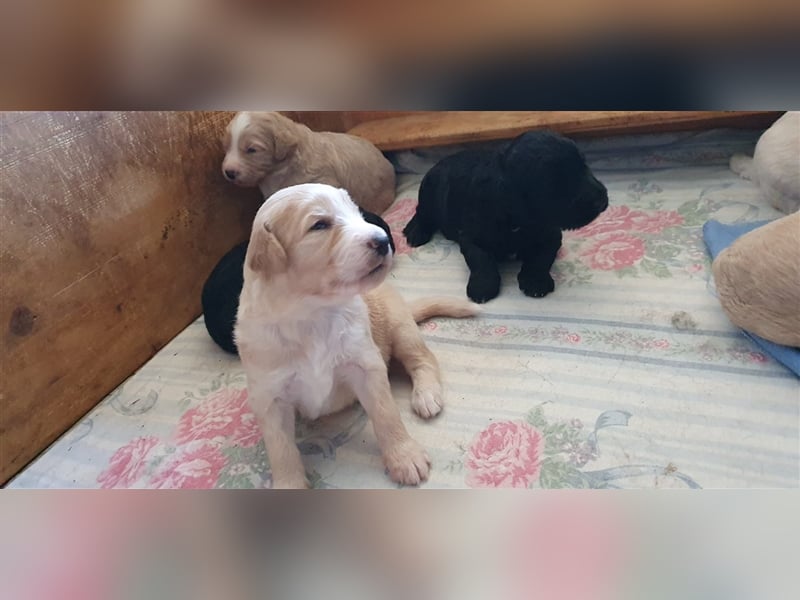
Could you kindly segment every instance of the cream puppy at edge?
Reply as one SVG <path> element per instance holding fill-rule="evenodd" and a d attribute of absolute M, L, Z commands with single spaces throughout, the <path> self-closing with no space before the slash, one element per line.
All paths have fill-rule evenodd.
<path fill-rule="evenodd" d="M 413 383 L 412 408 L 422 418 L 431 418 L 442 410 L 442 387 L 438 363 L 422 339 L 416 323 L 432 316 L 468 317 L 478 313 L 478 306 L 458 298 L 430 298 L 406 304 L 397 292 L 384 281 L 393 259 L 385 231 L 364 221 L 347 192 L 324 184 L 303 184 L 282 189 L 267 199 L 256 215 L 244 267 L 244 281 L 235 331 L 238 348 L 247 375 L 249 402 L 260 424 L 272 470 L 273 488 L 307 488 L 305 470 L 294 438 L 296 412 L 311 420 L 338 411 L 358 400 L 371 420 L 389 476 L 397 483 L 416 486 L 427 479 L 431 462 L 424 448 L 409 436 L 391 394 L 387 365 L 394 356 L 408 372 Z"/>
<path fill-rule="evenodd" d="M 788 111 L 776 120 L 771 127 L 764 132 L 757 142 L 753 158 L 740 154 L 735 154 L 730 161 L 730 169 L 745 179 L 750 180 L 758 186 L 761 197 L 773 207 L 787 214 L 800 210 L 800 111 Z"/>

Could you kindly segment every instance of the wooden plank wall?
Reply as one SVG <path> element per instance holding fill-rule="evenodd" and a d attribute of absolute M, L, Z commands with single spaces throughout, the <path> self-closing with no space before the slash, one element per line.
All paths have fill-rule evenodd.
<path fill-rule="evenodd" d="M 219 136 L 230 115 L 223 113 L 10 113 L 0 114 L 3 147 L 0 156 L 0 316 L 0 480 L 5 481 L 39 453 L 200 314 L 200 292 L 203 281 L 222 254 L 247 236 L 261 197 L 257 190 L 238 189 L 225 181 L 220 172 L 222 153 Z"/>

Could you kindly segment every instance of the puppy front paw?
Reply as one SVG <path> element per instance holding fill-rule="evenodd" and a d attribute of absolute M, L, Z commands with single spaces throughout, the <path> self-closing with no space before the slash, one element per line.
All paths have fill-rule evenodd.
<path fill-rule="evenodd" d="M 440 413 L 443 407 L 442 391 L 440 387 L 438 388 L 430 388 L 414 389 L 412 397 L 412 408 L 419 416 L 425 419 L 429 419 Z"/>
<path fill-rule="evenodd" d="M 278 477 L 273 479 L 271 489 L 281 489 L 285 490 L 298 489 L 307 489 L 310 487 L 305 477 Z"/>
<path fill-rule="evenodd" d="M 433 236 L 433 231 L 423 225 L 418 217 L 414 216 L 404 228 L 403 233 L 409 245 L 413 247 L 421 246 L 429 242 Z"/>
<path fill-rule="evenodd" d="M 384 455 L 384 460 L 390 477 L 393 481 L 402 485 L 416 486 L 428 479 L 431 461 L 427 453 L 419 443 L 410 437 L 393 445 Z"/>
<path fill-rule="evenodd" d="M 519 287 L 524 294 L 531 297 L 543 297 L 554 291 L 555 287 L 555 283 L 553 279 L 549 274 L 541 275 L 523 275 L 521 272 L 518 277 Z"/>
<path fill-rule="evenodd" d="M 495 298 L 499 295 L 501 280 L 499 274 L 484 275 L 482 274 L 472 274 L 469 279 L 467 287 L 467 294 L 470 299 L 477 303 L 484 303 Z"/>

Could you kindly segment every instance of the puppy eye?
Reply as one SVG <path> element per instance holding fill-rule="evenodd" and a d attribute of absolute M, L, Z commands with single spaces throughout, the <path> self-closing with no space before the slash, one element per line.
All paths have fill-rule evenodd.
<path fill-rule="evenodd" d="M 320 219 L 313 224 L 309 231 L 316 231 L 330 229 L 331 225 L 330 221 L 326 219 Z"/>
<path fill-rule="evenodd" d="M 249 147 L 246 149 L 246 153 L 249 154 L 255 153 L 257 150 L 257 149 L 253 147 Z"/>

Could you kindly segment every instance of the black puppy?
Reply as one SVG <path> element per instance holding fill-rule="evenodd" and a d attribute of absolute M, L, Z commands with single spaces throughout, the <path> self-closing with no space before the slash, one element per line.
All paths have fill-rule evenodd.
<path fill-rule="evenodd" d="M 236 246 L 226 253 L 212 271 L 204 285 L 201 297 L 205 326 L 212 339 L 224 350 L 234 354 L 238 354 L 233 335 L 240 295 L 243 287 L 243 269 L 248 243 L 247 241 Z M 391 236 L 390 228 L 382 218 L 374 214 L 361 210 L 362 215 L 367 222 L 381 227 L 389 236 L 390 243 L 393 253 L 396 249 Z"/>
<path fill-rule="evenodd" d="M 445 237 L 458 242 L 470 271 L 467 294 L 474 302 L 483 303 L 496 297 L 501 289 L 498 262 L 514 255 L 523 262 L 518 277 L 519 287 L 527 296 L 542 297 L 554 290 L 554 282 L 549 272 L 562 242 L 562 230 L 577 229 L 590 223 L 608 207 L 607 189 L 594 177 L 575 143 L 559 135 L 543 131 L 532 131 L 521 135 L 502 148 L 495 150 L 466 150 L 445 158 L 432 167 L 421 182 L 417 212 L 403 231 L 410 245 L 415 247 L 427 243 L 438 229 Z"/>

